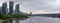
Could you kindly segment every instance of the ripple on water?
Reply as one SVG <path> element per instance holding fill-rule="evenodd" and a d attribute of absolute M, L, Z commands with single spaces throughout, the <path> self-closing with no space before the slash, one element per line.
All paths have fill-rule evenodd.
<path fill-rule="evenodd" d="M 46 17 L 36 16 L 35 16 L 28 18 L 29 19 L 18 21 L 21 23 L 60 23 L 60 18 L 58 18 Z"/>

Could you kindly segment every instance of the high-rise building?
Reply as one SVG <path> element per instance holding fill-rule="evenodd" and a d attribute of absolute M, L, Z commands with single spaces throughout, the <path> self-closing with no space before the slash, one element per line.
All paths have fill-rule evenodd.
<path fill-rule="evenodd" d="M 13 14 L 13 4 L 14 6 L 13 1 L 10 1 L 9 4 L 9 13 L 12 14 Z"/>
<path fill-rule="evenodd" d="M 3 3 L 2 6 L 2 13 L 5 14 L 6 14 L 7 3 Z"/>
<path fill-rule="evenodd" d="M 19 5 L 18 3 L 15 7 L 15 14 L 19 14 Z"/>
<path fill-rule="evenodd" d="M 0 5 L 0 15 L 2 12 L 2 7 Z"/>
<path fill-rule="evenodd" d="M 10 9 L 6 8 L 6 14 L 8 14 L 8 10 Z"/>

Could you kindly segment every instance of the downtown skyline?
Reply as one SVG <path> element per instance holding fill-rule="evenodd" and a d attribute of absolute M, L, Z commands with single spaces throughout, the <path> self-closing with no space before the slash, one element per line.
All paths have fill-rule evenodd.
<path fill-rule="evenodd" d="M 2 3 L 2 6 L 0 7 L 1 9 L 0 9 L 1 14 L 8 14 L 9 13 L 9 14 L 20 14 L 22 12 L 19 10 L 20 7 L 19 7 L 19 4 L 15 5 L 16 7 L 15 7 L 15 10 L 13 9 L 14 8 L 14 2 L 13 1 L 9 1 L 9 9 L 7 8 L 8 6 L 7 6 L 8 5 L 7 2 Z M 9 12 L 8 12 L 9 11 Z M 16 11 L 16 12 L 15 11 Z M 15 13 L 14 12 L 15 12 Z"/>
<path fill-rule="evenodd" d="M 20 8 L 22 12 L 26 12 L 27 13 L 32 12 L 34 14 L 49 14 L 60 13 L 60 0 L 1 0 L 1 3 L 4 2 L 14 1 L 15 6 L 18 2 L 20 4 Z"/>

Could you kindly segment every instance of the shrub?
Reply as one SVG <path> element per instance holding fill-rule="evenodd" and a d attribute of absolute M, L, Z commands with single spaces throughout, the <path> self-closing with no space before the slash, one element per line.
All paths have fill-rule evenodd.
<path fill-rule="evenodd" d="M 9 19 L 13 18 L 13 16 L 8 14 L 1 14 L 1 15 L 0 19 L 5 20 L 5 19 Z"/>
<path fill-rule="evenodd" d="M 18 18 L 27 17 L 27 15 L 25 14 L 12 14 L 14 15 L 10 14 L 0 14 L 0 19 L 4 20 L 7 19 Z"/>

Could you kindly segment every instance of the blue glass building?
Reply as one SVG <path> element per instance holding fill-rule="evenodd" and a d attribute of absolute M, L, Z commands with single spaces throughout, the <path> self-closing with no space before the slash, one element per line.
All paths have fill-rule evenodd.
<path fill-rule="evenodd" d="M 9 13 L 12 14 L 13 14 L 13 4 L 14 6 L 13 1 L 10 1 L 9 4 Z"/>
<path fill-rule="evenodd" d="M 2 13 L 5 14 L 6 14 L 7 3 L 3 3 L 2 6 Z"/>

